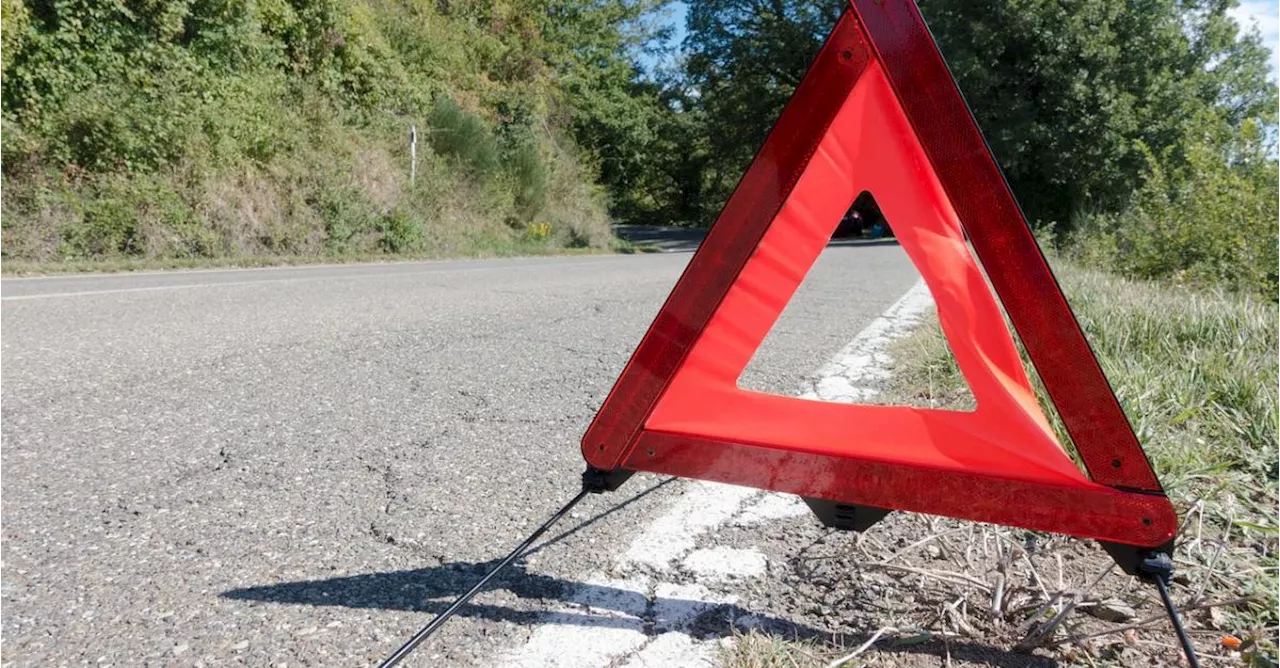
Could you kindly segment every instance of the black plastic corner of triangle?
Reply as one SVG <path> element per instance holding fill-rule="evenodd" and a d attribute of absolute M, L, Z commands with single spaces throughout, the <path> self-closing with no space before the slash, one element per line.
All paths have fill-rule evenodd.
<path fill-rule="evenodd" d="M 1126 574 L 1137 576 L 1144 576 L 1142 569 L 1143 564 L 1151 555 L 1163 553 L 1172 557 L 1175 541 L 1171 540 L 1160 546 L 1152 548 L 1102 541 L 1098 542 Z"/>

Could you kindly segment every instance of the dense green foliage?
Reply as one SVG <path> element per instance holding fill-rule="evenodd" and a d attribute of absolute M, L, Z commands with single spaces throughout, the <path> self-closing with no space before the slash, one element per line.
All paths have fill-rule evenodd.
<path fill-rule="evenodd" d="M 561 245 L 606 245 L 610 239 L 596 153 L 579 151 L 572 138 L 603 124 L 612 137 L 643 136 L 644 128 L 616 127 L 634 109 L 657 107 L 624 92 L 636 77 L 628 49 L 646 5 L 625 0 L 452 2 L 323 0 L 6 0 L 4 7 L 4 254 L 11 258 L 339 253 L 451 248 L 459 252 L 520 237 L 532 223 Z M 409 186 L 409 125 L 421 128 L 416 181 Z"/>
<path fill-rule="evenodd" d="M 824 38 L 840 15 L 841 4 L 793 0 L 777 2 L 756 2 L 752 0 L 698 0 L 690 4 L 687 69 L 690 86 L 699 92 L 697 100 L 707 122 L 717 130 L 707 134 L 708 167 L 704 185 L 717 201 L 724 198 L 763 141 L 773 120 L 778 117 Z"/>
<path fill-rule="evenodd" d="M 1240 132 L 1248 124 L 1275 123 L 1276 89 L 1267 79 L 1267 52 L 1255 34 L 1239 41 L 1235 24 L 1226 13 L 1234 3 L 1229 0 L 1143 0 L 1117 3 L 1101 0 L 928 0 L 922 5 L 957 76 L 1028 215 L 1035 220 L 1068 223 L 1073 215 L 1088 211 L 1116 211 L 1126 205 L 1143 180 L 1148 154 L 1160 155 L 1164 168 L 1184 167 L 1187 147 L 1209 128 Z"/>
<path fill-rule="evenodd" d="M 921 0 L 921 9 L 1032 223 L 1056 230 L 1084 255 L 1137 276 L 1223 282 L 1230 287 L 1276 293 L 1276 86 L 1268 79 L 1267 53 L 1256 32 L 1242 33 L 1229 15 L 1234 0 Z M 714 215 L 766 134 L 834 20 L 839 6 L 807 0 L 692 0 L 684 85 L 695 91 L 681 109 L 704 127 L 700 142 L 684 144 L 691 155 L 678 165 L 700 164 L 699 173 L 682 177 L 686 191 L 701 195 L 704 206 L 693 212 L 676 200 L 667 207 L 677 219 L 705 223 Z M 1098 234 L 1073 234 L 1077 226 Z"/>
<path fill-rule="evenodd" d="M 1267 78 L 1267 53 L 1256 34 L 1240 35 L 1228 12 L 1231 0 L 1147 0 L 1118 3 L 1105 0 L 923 0 L 921 9 L 1015 190 L 1032 220 L 1069 224 L 1078 213 L 1121 210 L 1144 181 L 1149 155 L 1160 155 L 1164 167 L 1186 164 L 1188 143 L 1209 129 L 1239 134 L 1250 128 L 1275 127 L 1276 88 Z M 835 19 L 838 6 L 806 0 L 694 0 L 690 6 L 687 71 L 690 84 L 699 89 L 698 106 L 718 124 L 708 146 L 714 171 L 739 172 L 763 138 Z"/>
<path fill-rule="evenodd" d="M 1185 159 L 1168 168 L 1160 166 L 1163 161 L 1151 156 L 1146 180 L 1128 207 L 1119 213 L 1087 216 L 1064 238 L 1064 250 L 1081 262 L 1142 278 L 1165 279 L 1205 286 L 1220 286 L 1234 291 L 1259 293 L 1276 300 L 1278 286 L 1277 221 L 1280 217 L 1280 192 L 1274 159 L 1257 152 L 1259 143 L 1246 136 L 1243 144 L 1250 146 L 1253 154 L 1237 153 L 1231 162 L 1222 161 L 1223 146 L 1202 139 L 1180 147 Z"/>

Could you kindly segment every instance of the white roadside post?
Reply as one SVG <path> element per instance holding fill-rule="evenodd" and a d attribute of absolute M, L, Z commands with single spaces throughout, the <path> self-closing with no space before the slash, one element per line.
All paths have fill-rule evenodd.
<path fill-rule="evenodd" d="M 411 124 L 409 139 L 409 145 L 411 162 L 410 169 L 410 181 L 411 187 L 414 183 L 416 178 L 416 152 L 417 136 L 416 125 Z"/>

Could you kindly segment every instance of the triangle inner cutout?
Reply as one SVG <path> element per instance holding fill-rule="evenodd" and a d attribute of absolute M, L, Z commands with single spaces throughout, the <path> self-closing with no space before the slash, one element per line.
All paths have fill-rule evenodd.
<path fill-rule="evenodd" d="M 959 221 L 882 70 L 874 60 L 854 85 L 775 217 L 645 421 L 645 432 L 676 434 L 709 441 L 744 444 L 947 472 L 1072 487 L 1092 486 L 1063 450 L 1037 402 L 1000 309 L 966 243 Z M 910 407 L 836 404 L 741 390 L 736 381 L 832 236 L 836 224 L 863 190 L 872 192 L 907 255 L 922 274 L 936 303 L 939 321 L 977 404 L 972 413 Z"/>
<path fill-rule="evenodd" d="M 799 396 L 812 400 L 875 405 L 899 405 L 972 412 L 974 399 L 944 336 L 915 334 L 917 328 L 939 329 L 936 312 L 923 279 L 895 238 L 891 222 L 884 217 L 870 191 L 862 191 L 835 226 L 834 235 L 737 381 L 740 390 Z M 910 361 L 911 375 L 896 371 L 902 361 Z"/>

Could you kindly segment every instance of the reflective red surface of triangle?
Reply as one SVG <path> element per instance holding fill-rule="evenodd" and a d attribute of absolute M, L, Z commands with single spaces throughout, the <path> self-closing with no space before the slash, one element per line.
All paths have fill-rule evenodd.
<path fill-rule="evenodd" d="M 911 0 L 866 0 L 846 11 L 584 437 L 582 452 L 591 466 L 604 470 L 645 470 L 734 483 L 848 503 L 993 522 L 1141 546 L 1160 546 L 1176 533 L 1176 517 Z M 942 329 L 977 402 L 973 412 L 828 403 L 740 390 L 735 382 L 825 246 L 841 216 L 863 189 L 871 192 L 934 296 Z M 1088 476 L 1068 458 L 1040 410 L 988 279 L 1008 312 L 1089 470 Z"/>

